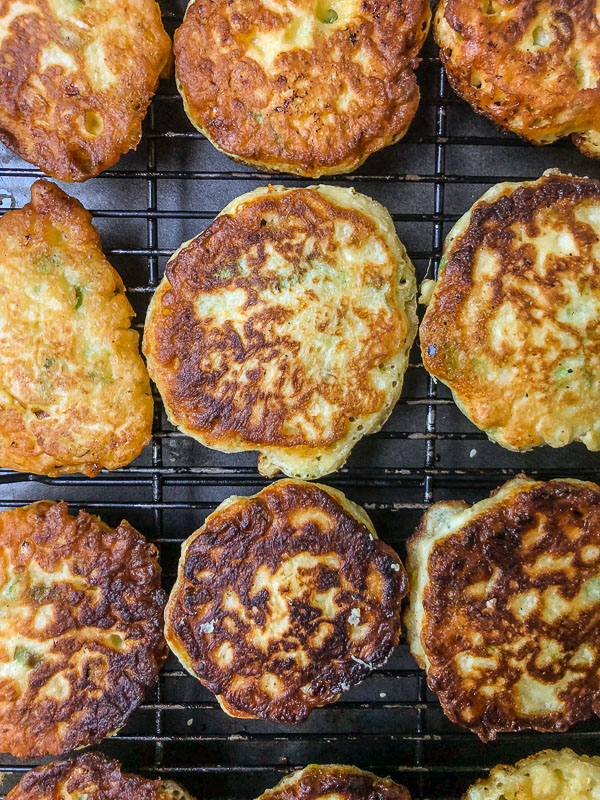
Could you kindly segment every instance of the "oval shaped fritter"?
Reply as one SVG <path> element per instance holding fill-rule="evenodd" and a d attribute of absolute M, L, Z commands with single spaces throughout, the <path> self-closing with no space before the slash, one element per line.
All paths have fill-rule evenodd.
<path fill-rule="evenodd" d="M 153 405 L 148 375 L 139 352 L 139 334 L 129 327 L 134 313 L 125 295 L 122 280 L 103 255 L 99 236 L 91 221 L 91 216 L 79 202 L 48 181 L 36 181 L 31 188 L 31 202 L 21 209 L 7 212 L 0 221 L 0 467 L 52 476 L 79 471 L 91 477 L 103 468 L 115 469 L 131 462 L 147 444 L 151 435 Z"/>
<path fill-rule="evenodd" d="M 410 795 L 407 789 L 389 778 L 380 778 L 374 774 L 351 766 L 336 764 L 325 765 L 311 764 L 305 768 L 288 775 L 273 788 L 264 792 L 257 800 L 410 800 Z"/>
<path fill-rule="evenodd" d="M 493 121 L 536 144 L 546 144 L 570 134 L 575 144 L 588 156 L 600 158 L 600 0 L 478 0 L 441 0 L 434 21 L 434 36 L 440 47 L 440 55 L 453 89 L 475 109 Z"/>
<path fill-rule="evenodd" d="M 36 768 L 25 774 L 19 783 L 7 796 L 8 800 L 194 800 L 181 786 L 170 781 L 151 780 L 132 774 L 122 772 L 121 765 L 117 760 L 109 759 L 101 753 L 94 752 L 67 759 L 62 759 Z"/>
<path fill-rule="evenodd" d="M 44 501 L 0 513 L 0 751 L 22 758 L 61 754 L 96 742 L 122 727 L 143 698 L 146 689 L 154 683 L 168 652 L 162 632 L 165 595 L 160 586 L 160 569 L 155 548 L 124 520 L 115 530 L 82 510 L 76 518 L 68 514 L 66 504 Z"/>
<path fill-rule="evenodd" d="M 51 176 L 64 181 L 80 181 L 96 175 L 114 164 L 122 154 L 137 146 L 141 136 L 141 124 L 162 72 L 170 59 L 170 40 L 163 28 L 159 6 L 154 0 L 1 0 L 0 5 L 0 141 Z"/>
<path fill-rule="evenodd" d="M 167 604 L 165 634 L 170 647 L 186 669 L 214 693 L 225 711 L 232 716 L 264 719 L 292 725 L 304 721 L 313 709 L 335 701 L 340 693 L 366 678 L 374 667 L 385 662 L 397 645 L 400 632 L 400 603 L 407 589 L 405 571 L 396 552 L 378 539 L 366 513 L 335 489 L 293 480 L 280 480 L 251 497 L 232 497 L 222 503 L 184 544 L 178 568 L 178 577 Z"/>
<path fill-rule="evenodd" d="M 178 85 L 188 118 L 217 148 L 233 158 L 267 170 L 284 171 L 312 177 L 354 170 L 372 153 L 399 140 L 405 134 L 419 103 L 419 91 L 414 72 L 418 64 L 417 55 L 427 34 L 431 15 L 428 0 L 405 0 L 401 3 L 369 0 L 191 0 L 182 26 L 176 31 L 174 47 Z"/>
<path fill-rule="evenodd" d="M 322 186 L 307 189 L 261 188 L 234 200 L 203 233 L 184 245 L 172 257 L 148 311 L 144 339 L 148 368 L 161 394 L 171 422 L 207 446 L 227 452 L 260 450 L 259 468 L 263 475 L 274 476 L 279 470 L 293 477 L 317 478 L 341 467 L 357 439 L 382 427 L 398 399 L 416 326 L 414 269 L 384 207 L 350 189 Z"/>
<path fill-rule="evenodd" d="M 600 793 L 600 758 L 577 754 L 566 748 L 559 751 L 545 750 L 519 761 L 513 766 L 500 765 L 493 768 L 487 778 L 479 779 L 464 795 L 462 800 L 596 800 Z"/>
<path fill-rule="evenodd" d="M 460 409 L 494 441 L 512 450 L 526 450 L 544 443 L 556 448 L 580 440 L 591 450 L 600 450 L 600 181 L 547 171 L 538 181 L 519 184 L 499 184 L 489 190 L 455 225 L 445 243 L 438 282 L 420 328 L 421 348 L 425 368 L 436 378 L 449 386 Z"/>
<path fill-rule="evenodd" d="M 600 486 L 564 478 L 543 483 L 521 476 L 508 482 L 489 498 L 470 507 L 461 502 L 443 502 L 432 505 L 408 543 L 407 567 L 410 583 L 410 608 L 407 614 L 407 633 L 412 653 L 422 668 L 426 669 L 430 688 L 437 693 L 447 718 L 475 732 L 484 741 L 495 738 L 498 732 L 524 730 L 561 731 L 600 712 Z"/>

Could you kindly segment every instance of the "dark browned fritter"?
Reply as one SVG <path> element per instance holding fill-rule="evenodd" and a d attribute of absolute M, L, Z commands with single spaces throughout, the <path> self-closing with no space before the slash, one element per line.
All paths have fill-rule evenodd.
<path fill-rule="evenodd" d="M 334 0 L 297 0 L 275 6 L 262 0 L 194 0 L 189 6 L 182 26 L 175 32 L 174 47 L 178 83 L 189 118 L 220 150 L 235 158 L 269 170 L 286 171 L 315 177 L 354 170 L 368 155 L 403 137 L 416 111 L 420 97 L 414 71 L 418 65 L 417 56 L 427 34 L 431 13 L 427 0 L 367 0 L 339 3 Z"/>
<path fill-rule="evenodd" d="M 57 755 L 94 743 L 122 727 L 143 698 L 146 689 L 154 683 L 168 652 L 162 630 L 165 595 L 161 588 L 156 549 L 124 520 L 115 530 L 82 510 L 76 518 L 68 514 L 66 504 L 44 501 L 0 513 L 0 750 L 22 758 Z"/>
<path fill-rule="evenodd" d="M 258 800 L 325 800 L 333 797 L 337 800 L 410 800 L 410 795 L 406 788 L 388 778 L 380 778 L 375 774 L 350 766 L 335 764 L 326 765 L 312 764 L 303 769 L 287 776 L 274 787 L 264 792 Z"/>
<path fill-rule="evenodd" d="M 427 670 L 429 686 L 438 696 L 448 719 L 474 731 L 483 741 L 494 739 L 499 732 L 531 729 L 544 732 L 561 731 L 600 712 L 600 489 L 596 484 L 565 480 L 537 482 L 522 476 L 504 485 L 490 500 L 474 506 L 464 520 L 460 515 L 469 508 L 465 503 L 438 503 L 427 513 L 408 545 L 407 567 L 411 584 L 411 607 L 407 621 L 412 652 Z M 425 569 L 427 582 L 421 592 L 423 615 L 417 629 L 411 617 L 418 613 L 416 591 Z M 429 537 L 437 532 L 440 539 L 427 551 Z M 418 551 L 429 552 L 426 564 Z"/>
<path fill-rule="evenodd" d="M 600 181 L 548 171 L 537 181 L 520 184 L 504 183 L 491 188 L 453 228 L 445 243 L 439 278 L 419 331 L 424 367 L 435 377 L 449 386 L 461 410 L 491 438 L 508 449 L 525 450 L 545 443 L 557 448 L 579 439 L 592 451 L 600 448 Z"/>
<path fill-rule="evenodd" d="M 334 701 L 341 692 L 364 679 L 374 667 L 386 661 L 397 644 L 400 632 L 400 602 L 407 589 L 406 576 L 398 556 L 355 517 L 344 495 L 334 495 L 323 486 L 282 479 L 253 497 L 235 499 L 216 510 L 184 546 L 177 580 L 166 610 L 166 634 L 169 644 L 186 668 L 217 696 L 226 711 L 235 716 L 259 718 L 285 723 L 302 722 L 314 708 Z"/>
<path fill-rule="evenodd" d="M 101 753 L 93 752 L 68 759 L 62 759 L 36 768 L 25 774 L 19 783 L 7 796 L 7 800 L 192 800 L 186 792 L 176 784 L 143 778 L 139 776 L 122 772 L 121 765 L 118 761 L 108 758 Z"/>
<path fill-rule="evenodd" d="M 470 0 L 442 0 L 438 6 L 433 26 L 435 38 L 440 47 L 440 56 L 453 89 L 475 109 L 495 122 L 536 144 L 546 144 L 569 134 L 584 154 L 598 158 L 600 154 L 600 0 L 485 0 L 475 3 Z"/>
<path fill-rule="evenodd" d="M 51 176 L 64 181 L 80 181 L 96 175 L 114 164 L 122 154 L 137 146 L 141 136 L 141 125 L 161 74 L 169 62 L 171 42 L 162 25 L 160 7 L 153 0 L 0 0 L 0 141 Z"/>

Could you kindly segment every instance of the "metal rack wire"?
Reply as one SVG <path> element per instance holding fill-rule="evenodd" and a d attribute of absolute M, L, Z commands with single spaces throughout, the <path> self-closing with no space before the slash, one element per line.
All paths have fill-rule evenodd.
<path fill-rule="evenodd" d="M 481 745 L 475 736 L 447 722 L 403 642 L 393 660 L 333 705 L 317 711 L 297 730 L 225 716 L 212 696 L 170 659 L 157 687 L 119 735 L 103 743 L 100 749 L 121 759 L 127 768 L 147 774 L 173 776 L 200 798 L 254 798 L 293 767 L 313 762 L 346 762 L 387 774 L 406 784 L 415 797 L 456 797 L 489 766 L 525 756 L 547 746 L 573 746 L 581 752 L 600 752 L 600 725 L 591 721 L 557 737 L 537 735 L 500 736 L 495 744 Z M 357 173 L 328 180 L 357 188 L 388 206 L 420 278 L 436 271 L 444 237 L 453 223 L 488 186 L 501 180 L 535 178 L 549 166 L 600 177 L 600 167 L 564 142 L 538 150 L 498 131 L 455 98 L 449 90 L 433 44 L 428 41 L 419 74 L 423 102 L 406 139 L 372 157 Z M 415 347 L 400 402 L 383 431 L 360 442 L 345 468 L 327 479 L 369 510 L 382 537 L 401 552 L 424 509 L 433 501 L 449 498 L 479 499 L 520 470 L 538 476 L 596 477 L 598 457 L 576 444 L 557 452 L 547 449 L 516 455 L 488 442 L 457 410 L 448 394 L 426 375 Z M 215 151 L 201 135 L 191 131 L 172 82 L 161 87 L 147 118 L 140 148 L 98 179 L 66 188 L 92 210 L 109 259 L 122 274 L 141 330 L 147 303 L 174 248 L 204 228 L 228 200 L 264 181 L 296 185 L 311 183 L 291 176 L 273 177 L 236 165 Z M 52 480 L 0 471 L 0 506 L 11 507 L 49 496 L 100 514 L 111 524 L 126 518 L 159 547 L 167 589 L 173 580 L 181 542 L 201 524 L 206 514 L 231 493 L 256 491 L 265 483 L 256 471 L 254 454 L 227 456 L 204 448 L 171 429 L 157 396 L 152 443 L 133 465 L 93 480 L 72 476 Z M 32 181 L 40 173 L 3 149 L 0 153 L 0 211 L 24 204 Z M 3 756 L 1 791 L 7 792 L 31 765 Z M 182 0 L 163 0 L 164 16 L 171 33 L 183 16 Z"/>

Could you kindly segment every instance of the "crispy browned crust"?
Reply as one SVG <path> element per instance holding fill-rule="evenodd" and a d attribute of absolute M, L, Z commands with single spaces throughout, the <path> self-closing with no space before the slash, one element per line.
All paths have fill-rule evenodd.
<path fill-rule="evenodd" d="M 175 33 L 174 46 L 177 78 L 189 118 L 222 151 L 235 158 L 271 170 L 292 172 L 313 177 L 356 169 L 369 154 L 403 137 L 418 107 L 419 91 L 414 72 L 419 63 L 416 57 L 427 34 L 431 14 L 427 0 L 406 0 L 402 2 L 364 0 L 331 25 L 318 23 L 314 0 L 296 0 L 294 10 L 313 26 L 308 47 L 297 46 L 275 54 L 272 65 L 261 64 L 253 56 L 253 40 L 258 36 L 290 32 L 296 26 L 292 13 L 278 13 L 259 0 L 193 0 L 182 25 Z M 341 99 L 348 93 L 354 96 L 347 103 Z"/>
<path fill-rule="evenodd" d="M 421 642 L 428 658 L 428 685 L 437 694 L 448 719 L 475 732 L 483 742 L 494 739 L 498 733 L 531 730 L 546 732 L 564 731 L 574 724 L 600 714 L 600 647 L 600 603 L 596 602 L 572 617 L 560 615 L 553 623 L 542 617 L 542 604 L 523 619 L 516 615 L 509 603 L 519 594 L 533 590 L 543 592 L 551 585 L 567 600 L 575 598 L 588 578 L 600 575 L 600 487 L 590 483 L 574 483 L 555 480 L 526 486 L 523 490 L 480 514 L 434 546 L 427 565 L 428 580 L 423 599 L 425 625 L 421 631 Z M 570 670 L 578 677 L 559 695 L 565 706 L 559 710 L 531 717 L 521 711 L 514 692 L 524 666 L 530 676 L 541 683 L 554 684 Z M 483 659 L 493 653 L 498 666 L 471 673 L 468 681 L 456 671 L 454 657 L 464 651 Z M 571 570 L 546 569 L 535 574 L 531 566 L 546 553 L 556 559 L 574 553 Z M 558 642 L 564 651 L 561 657 L 542 667 L 536 664 L 543 637 Z M 591 647 L 592 657 L 588 664 L 568 662 L 583 644 Z M 425 534 L 425 517 L 408 545 L 413 548 L 417 539 Z M 485 593 L 476 597 L 471 590 L 481 581 L 489 582 Z M 593 558 L 584 558 L 583 549 L 589 546 L 599 550 Z M 531 541 L 542 520 L 541 535 Z M 481 690 L 494 686 L 493 697 Z"/>
<path fill-rule="evenodd" d="M 74 800 L 85 796 L 89 800 L 158 800 L 161 781 L 149 780 L 139 776 L 122 772 L 120 763 L 116 760 L 110 759 L 98 752 L 91 752 L 73 758 L 57 760 L 27 772 L 19 783 L 7 796 L 11 800 Z"/>
<path fill-rule="evenodd" d="M 336 764 L 328 765 L 313 764 L 299 772 L 289 775 L 273 788 L 264 792 L 258 800 L 319 800 L 333 796 L 347 800 L 410 800 L 410 795 L 407 789 L 389 778 L 381 778 L 374 774 L 354 767 Z"/>
<path fill-rule="evenodd" d="M 292 480 L 278 481 L 251 498 L 236 498 L 234 502 L 216 511 L 186 544 L 166 613 L 166 637 L 189 671 L 218 696 L 228 714 L 294 724 L 304 721 L 313 709 L 335 701 L 340 693 L 367 677 L 372 669 L 390 657 L 400 635 L 400 602 L 407 590 L 406 574 L 397 554 L 377 538 L 324 487 Z M 254 637 L 277 626 L 279 603 L 287 607 L 285 615 L 290 623 L 260 644 Z M 325 614 L 315 598 L 334 589 L 336 608 L 334 615 Z M 284 578 L 279 592 L 280 568 L 296 569 L 300 587 L 295 588 Z M 291 559 L 307 553 L 311 565 L 294 567 Z M 273 678 L 277 688 L 272 693 L 264 689 L 264 676 Z M 361 633 L 347 620 L 354 610 Z M 228 664 L 220 660 L 221 647 L 229 650 Z M 304 653 L 305 664 L 295 659 L 294 651 Z M 265 579 L 268 585 L 256 591 L 255 585 Z"/>
<path fill-rule="evenodd" d="M 41 502 L 0 513 L 0 546 L 3 556 L 1 577 L 4 585 L 11 580 L 16 587 L 12 600 L 4 589 L 1 602 L 11 621 L 11 635 L 22 636 L 40 643 L 49 657 L 31 658 L 25 688 L 8 675 L 0 679 L 0 750 L 22 758 L 61 754 L 96 742 L 122 727 L 143 698 L 146 689 L 154 683 L 168 653 L 162 630 L 165 595 L 160 586 L 160 571 L 156 549 L 124 520 L 115 530 L 82 510 L 76 518 L 68 515 L 66 503 Z M 58 674 L 69 683 L 68 693 L 59 699 L 46 693 L 46 684 Z M 36 611 L 51 604 L 53 616 L 42 628 L 34 626 Z M 60 571 L 65 561 L 79 584 L 62 579 L 52 580 L 52 573 Z M 41 584 L 28 570 L 33 563 L 50 575 Z M 15 654 L 0 642 L 0 663 L 13 661 Z M 113 646 L 109 636 L 114 633 L 122 639 Z"/>
<path fill-rule="evenodd" d="M 151 438 L 153 404 L 148 375 L 139 351 L 139 335 L 129 327 L 134 313 L 126 297 L 122 279 L 105 258 L 90 212 L 54 184 L 41 179 L 31 186 L 31 201 L 22 208 L 10 211 L 0 219 L 0 329 L 4 341 L 0 353 L 0 466 L 18 471 L 51 475 L 80 472 L 93 478 L 102 468 L 115 469 L 130 463 L 143 449 Z M 95 357 L 84 355 L 87 347 L 105 348 L 112 377 L 109 385 L 95 380 Z M 30 294 L 39 290 L 42 283 L 56 303 L 30 304 Z M 65 275 L 55 262 L 70 268 L 70 282 Z"/>
<path fill-rule="evenodd" d="M 152 0 L 113 0 L 72 2 L 72 18 L 55 15 L 50 0 L 27 0 L 27 13 L 17 16 L 10 25 L 10 33 L 0 42 L 0 141 L 48 174 L 64 181 L 80 181 L 96 175 L 114 164 L 122 154 L 137 146 L 141 136 L 141 124 L 170 54 L 170 40 L 163 28 L 158 4 Z M 105 63 L 116 80 L 112 85 L 95 84 L 94 73 L 85 60 L 97 42 L 101 42 Z M 75 64 L 72 70 L 54 64 L 42 70 L 41 53 L 49 48 L 60 48 Z M 0 0 L 0 21 L 20 5 L 14 0 Z M 86 112 L 99 115 L 103 121 L 102 131 L 97 134 L 97 120 L 93 116 L 86 121 Z"/>
<path fill-rule="evenodd" d="M 600 89 L 597 84 L 600 73 L 600 29 L 598 0 L 488 0 L 479 4 L 468 0 L 443 0 L 438 6 L 433 27 L 435 39 L 440 46 L 440 56 L 453 89 L 479 113 L 536 144 L 546 144 L 571 133 L 574 143 L 588 156 L 599 157 L 600 149 L 589 145 L 579 134 L 598 134 L 600 130 Z M 537 25 L 549 37 L 548 47 L 525 46 L 531 37 L 531 28 Z"/>
<path fill-rule="evenodd" d="M 166 283 L 147 322 L 143 344 L 149 367 L 173 421 L 189 433 L 198 432 L 208 446 L 233 445 L 239 449 L 253 449 L 271 445 L 308 451 L 333 445 L 350 433 L 355 418 L 379 411 L 386 403 L 385 393 L 373 384 L 369 371 L 395 354 L 407 338 L 406 326 L 390 281 L 390 308 L 375 315 L 361 311 L 367 333 L 353 350 L 350 369 L 342 374 L 329 374 L 326 379 L 297 360 L 300 343 L 286 331 L 286 324 L 299 309 L 267 304 L 261 297 L 262 290 L 276 290 L 281 277 L 273 268 L 269 253 L 274 251 L 289 264 L 291 275 L 300 284 L 312 260 L 328 263 L 334 225 L 349 222 L 353 228 L 353 245 L 372 237 L 383 249 L 388 247 L 374 223 L 362 212 L 335 205 L 312 189 L 297 189 L 292 192 L 258 197 L 238 208 L 235 215 L 221 214 L 206 230 L 187 245 L 166 265 Z M 245 341 L 229 321 L 220 326 L 210 317 L 198 317 L 193 305 L 201 296 L 218 296 L 241 289 L 246 295 Z M 346 306 L 333 311 L 322 329 L 303 332 L 308 337 L 323 330 L 343 336 Z M 380 265 L 364 263 L 363 285 L 382 286 Z M 321 396 L 336 412 L 322 427 L 312 411 Z M 309 306 L 317 298 L 308 288 L 300 300 Z M 276 381 L 269 378 L 268 368 L 275 360 L 279 367 Z M 245 256 L 250 274 L 240 274 L 236 265 Z M 313 242 L 311 254 L 304 253 L 305 237 Z M 280 224 L 267 224 L 272 215 Z"/>
<path fill-rule="evenodd" d="M 535 183 L 514 188 L 510 183 L 494 202 L 478 201 L 474 206 L 466 229 L 446 245 L 438 285 L 419 329 L 423 362 L 426 370 L 449 386 L 471 420 L 504 446 L 514 449 L 528 449 L 548 441 L 537 426 L 538 420 L 561 416 L 558 423 L 574 430 L 581 420 L 590 421 L 581 438 L 590 449 L 599 449 L 598 437 L 588 433 L 597 427 L 599 394 L 600 345 L 594 320 L 586 327 L 556 320 L 557 313 L 568 308 L 570 283 L 584 295 L 600 295 L 600 261 L 597 255 L 597 236 L 593 227 L 575 216 L 584 205 L 600 205 L 600 181 L 556 173 L 547 173 Z M 561 229 L 571 234 L 578 250 L 567 255 L 547 252 L 543 275 L 536 268 L 536 247 L 522 239 Z M 513 306 L 520 326 L 518 335 L 504 337 L 501 350 L 491 344 L 489 325 L 498 308 L 508 301 Z M 485 293 L 474 274 L 474 265 L 482 251 L 497 256 L 498 269 L 485 277 Z M 565 358 L 582 358 L 585 367 L 571 371 L 573 379 L 559 386 L 553 376 Z M 535 342 L 529 334 L 549 320 L 555 328 L 545 340 Z M 513 365 L 512 381 L 495 384 L 492 376 L 509 362 Z M 479 304 L 477 318 L 469 313 L 467 325 L 462 320 L 474 303 L 475 288 Z M 527 398 L 527 413 L 515 413 L 515 406 Z M 489 374 L 483 373 L 477 364 L 483 361 L 490 366 Z M 563 334 L 570 344 L 564 344 L 559 337 Z"/>

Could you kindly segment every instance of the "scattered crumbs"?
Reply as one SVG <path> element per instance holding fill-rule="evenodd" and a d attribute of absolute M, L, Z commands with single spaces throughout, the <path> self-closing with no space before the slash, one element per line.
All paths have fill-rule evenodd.
<path fill-rule="evenodd" d="M 394 562 L 392 562 L 391 565 L 390 564 L 392 570 L 398 572 L 400 571 L 400 566 L 398 563 Z"/>
<path fill-rule="evenodd" d="M 427 354 L 431 356 L 435 356 L 437 352 L 437 345 L 427 345 L 426 350 Z"/>
<path fill-rule="evenodd" d="M 212 633 L 214 630 L 215 625 L 215 621 L 214 619 L 209 622 L 205 623 L 202 623 L 199 627 L 200 632 L 203 633 Z"/>
<path fill-rule="evenodd" d="M 193 724 L 193 718 L 191 718 L 187 720 L 187 725 L 190 726 Z"/>
<path fill-rule="evenodd" d="M 469 454 L 470 458 L 472 458 L 477 454 L 477 450 L 474 448 L 472 449 L 471 449 Z"/>
<path fill-rule="evenodd" d="M 380 692 L 379 696 L 381 697 L 379 698 L 384 698 L 388 695 L 384 692 Z"/>
<path fill-rule="evenodd" d="M 353 608 L 350 613 L 347 620 L 348 624 L 352 626 L 357 626 L 360 622 L 360 608 Z"/>
<path fill-rule="evenodd" d="M 373 665 L 368 663 L 352 654 L 351 659 L 355 661 L 357 663 L 367 668 L 371 671 L 373 670 Z"/>

